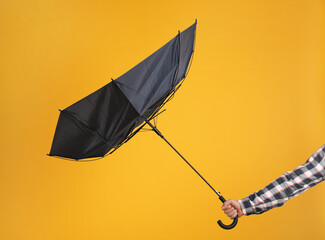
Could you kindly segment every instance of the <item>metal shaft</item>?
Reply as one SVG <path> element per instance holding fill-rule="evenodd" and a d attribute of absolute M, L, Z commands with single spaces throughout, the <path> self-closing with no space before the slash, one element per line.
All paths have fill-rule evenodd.
<path fill-rule="evenodd" d="M 214 192 L 215 193 L 220 197 L 218 198 L 222 198 L 221 194 L 214 189 L 200 173 L 184 158 L 165 138 L 161 133 L 155 126 L 150 123 L 150 121 L 146 120 L 146 123 L 152 128 L 154 132 L 162 138 L 177 154 L 193 169 L 200 177 Z"/>

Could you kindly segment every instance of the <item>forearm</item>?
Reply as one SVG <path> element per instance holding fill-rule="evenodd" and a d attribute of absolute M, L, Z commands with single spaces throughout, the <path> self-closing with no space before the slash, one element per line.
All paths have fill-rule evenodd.
<path fill-rule="evenodd" d="M 311 187 L 312 187 L 323 181 L 325 178 L 325 145 L 324 145 L 319 149 L 308 159 L 306 163 L 298 167 L 292 171 L 287 172 L 259 191 L 252 194 L 238 201 L 239 202 L 243 212 L 246 215 L 256 214 L 260 214 L 273 208 L 281 206 L 287 201 L 292 198 L 299 195 Z"/>
<path fill-rule="evenodd" d="M 271 209 L 282 206 L 286 202 L 293 197 L 299 195 L 308 189 L 306 186 L 300 185 L 298 186 L 294 184 L 291 188 L 289 187 L 290 183 L 284 183 L 278 186 L 278 182 L 283 180 L 286 177 L 283 175 L 277 179 L 267 186 L 259 191 L 253 193 L 245 198 L 238 200 L 241 207 L 244 215 L 259 214 L 263 213 Z"/>

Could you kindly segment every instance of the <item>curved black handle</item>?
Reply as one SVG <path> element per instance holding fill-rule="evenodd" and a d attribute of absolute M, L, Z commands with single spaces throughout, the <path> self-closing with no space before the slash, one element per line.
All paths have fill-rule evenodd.
<path fill-rule="evenodd" d="M 233 221 L 230 225 L 227 225 L 223 224 L 221 220 L 217 220 L 219 221 L 217 222 L 220 227 L 227 230 L 233 229 L 237 224 L 238 222 L 238 216 L 236 216 Z M 226 202 L 226 201 L 223 196 L 219 195 L 219 198 L 222 203 Z"/>
<path fill-rule="evenodd" d="M 233 221 L 230 225 L 227 225 L 223 224 L 221 220 L 217 220 L 219 221 L 217 222 L 220 227 L 224 229 L 229 230 L 233 228 L 237 225 L 238 221 L 238 216 L 236 216 Z"/>

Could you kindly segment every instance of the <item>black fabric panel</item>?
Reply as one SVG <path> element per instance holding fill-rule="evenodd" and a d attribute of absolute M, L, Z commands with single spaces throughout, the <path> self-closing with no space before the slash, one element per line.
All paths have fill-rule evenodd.
<path fill-rule="evenodd" d="M 130 70 L 115 80 L 118 86 L 124 94 L 133 105 L 140 115 L 144 116 L 151 112 L 154 107 L 159 106 L 171 91 L 185 76 L 189 62 L 193 53 L 193 49 L 196 27 L 196 23 L 171 40 L 161 48 Z"/>
<path fill-rule="evenodd" d="M 177 69 L 179 53 L 179 44 L 178 37 L 175 37 L 161 48 L 136 66 L 115 80 L 121 90 L 128 99 L 133 105 L 140 115 L 143 115 L 147 108 L 153 104 L 163 95 L 168 92 L 171 88 L 175 73 Z"/>
<path fill-rule="evenodd" d="M 61 112 L 57 126 L 51 150 L 50 155 L 80 159 L 94 157 L 99 157 L 104 155 L 111 149 L 124 140 L 133 129 L 137 127 L 142 122 L 137 112 L 119 89 L 113 81 L 102 88 L 93 93 L 65 109 Z"/>
<path fill-rule="evenodd" d="M 100 156 L 96 152 L 100 151 L 100 149 L 105 143 L 102 139 L 94 134 L 71 116 L 65 113 L 61 112 L 59 118 L 51 150 L 49 156 L 58 156 L 77 159 L 95 157 Z"/>
<path fill-rule="evenodd" d="M 184 78 L 194 49 L 194 45 L 196 30 L 196 23 L 191 26 L 182 32 L 181 31 L 180 38 L 180 58 L 178 74 L 177 78 L 176 83 L 177 84 Z"/>
<path fill-rule="evenodd" d="M 180 33 L 179 38 L 178 40 L 180 44 L 179 53 L 179 61 L 178 65 L 177 74 L 174 79 L 174 83 L 169 85 L 169 90 L 173 90 L 177 84 L 179 84 L 181 80 L 185 78 L 186 73 L 194 50 L 194 45 L 196 30 L 196 23 L 194 24 L 184 31 Z M 143 113 L 141 114 L 145 117 L 149 117 L 165 100 L 168 96 L 170 92 L 170 91 L 164 92 L 166 91 L 160 91 L 161 96 L 156 98 L 155 102 L 151 102 L 151 105 L 147 105 L 147 107 Z"/>

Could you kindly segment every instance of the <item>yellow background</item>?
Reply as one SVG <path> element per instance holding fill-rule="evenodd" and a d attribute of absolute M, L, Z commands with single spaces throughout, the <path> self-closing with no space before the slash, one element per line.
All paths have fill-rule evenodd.
<path fill-rule="evenodd" d="M 321 184 L 292 200 L 282 207 L 260 215 L 241 218 L 237 227 L 230 231 L 221 230 L 216 223 L 219 218 L 226 223 L 230 222 L 221 210 L 221 203 L 214 194 L 176 154 L 153 132 L 140 133 L 112 155 L 96 162 L 78 163 L 48 157 L 59 113 L 58 109 L 63 109 L 109 82 L 111 77 L 116 78 L 155 51 L 177 34 L 177 30 L 183 30 L 198 20 L 196 50 L 191 70 L 181 89 L 167 106 L 167 111 L 159 117 L 158 127 L 176 148 L 227 198 L 240 199 L 263 187 L 283 173 L 303 163 L 324 143 L 325 121 L 325 1 L 310 0 L 244 1 L 143 1 L 58 1 L 42 0 L 36 1 L 0 0 L 0 77 L 1 85 L 0 137 L 0 240 L 127 239 L 187 240 L 196 239 L 325 239 L 325 184 Z"/>

